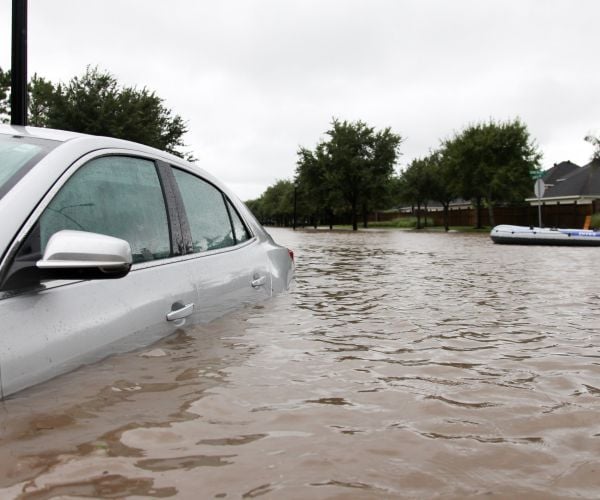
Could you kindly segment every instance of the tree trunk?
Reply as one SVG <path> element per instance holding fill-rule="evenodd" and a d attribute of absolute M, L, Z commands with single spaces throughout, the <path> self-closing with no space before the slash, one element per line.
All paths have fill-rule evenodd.
<path fill-rule="evenodd" d="M 476 198 L 476 211 L 477 209 L 476 218 L 476 229 L 480 229 L 482 228 L 481 219 L 481 209 L 482 199 L 480 196 Z"/>
<path fill-rule="evenodd" d="M 366 204 L 363 204 L 363 208 L 362 206 L 363 212 L 363 228 L 367 228 L 368 226 L 368 209 Z"/>
<path fill-rule="evenodd" d="M 448 232 L 449 230 L 449 203 L 443 203 L 443 214 L 445 231 Z"/>
<path fill-rule="evenodd" d="M 417 203 L 416 213 L 417 215 L 417 224 L 416 229 L 421 229 L 420 218 L 420 203 Z"/>
<path fill-rule="evenodd" d="M 357 203 L 354 199 L 351 204 L 352 216 L 352 223 L 353 231 L 357 231 L 358 227 L 357 207 Z"/>
<path fill-rule="evenodd" d="M 333 221 L 334 213 L 332 209 L 330 209 L 328 210 L 329 222 L 329 227 L 330 231 L 333 230 Z"/>
<path fill-rule="evenodd" d="M 497 224 L 495 224 L 494 211 L 493 202 L 489 200 L 488 201 L 488 206 L 489 222 L 491 227 L 493 227 Z"/>

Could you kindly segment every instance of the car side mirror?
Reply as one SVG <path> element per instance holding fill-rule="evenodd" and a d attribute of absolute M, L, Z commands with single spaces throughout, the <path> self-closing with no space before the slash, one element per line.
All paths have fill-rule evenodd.
<path fill-rule="evenodd" d="M 132 264 L 132 255 L 129 243 L 121 239 L 105 235 L 81 231 L 67 230 L 61 230 L 51 236 L 48 242 L 42 259 L 36 262 L 36 266 L 40 272 L 42 279 L 103 279 L 120 278 L 128 274 Z"/>

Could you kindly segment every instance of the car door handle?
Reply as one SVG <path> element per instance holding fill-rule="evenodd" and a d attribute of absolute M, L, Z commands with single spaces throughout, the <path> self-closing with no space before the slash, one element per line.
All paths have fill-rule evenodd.
<path fill-rule="evenodd" d="M 192 314 L 194 310 L 194 303 L 187 304 L 186 306 L 181 303 L 177 302 L 173 304 L 173 310 L 166 315 L 166 319 L 169 321 L 174 321 L 182 319 Z"/>
<path fill-rule="evenodd" d="M 265 284 L 266 282 L 266 277 L 264 276 L 258 277 L 257 278 L 255 274 L 255 280 L 254 278 L 251 282 L 252 287 L 257 288 Z"/>

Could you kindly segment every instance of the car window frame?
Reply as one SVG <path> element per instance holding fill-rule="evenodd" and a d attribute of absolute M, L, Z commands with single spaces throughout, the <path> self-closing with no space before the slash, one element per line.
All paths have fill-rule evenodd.
<path fill-rule="evenodd" d="M 227 195 L 224 190 L 215 183 L 193 170 L 182 165 L 163 162 L 169 167 L 167 175 L 169 181 L 172 185 L 177 197 L 176 205 L 180 221 L 181 228 L 185 243 L 186 253 L 180 258 L 187 260 L 237 250 L 253 243 L 258 239 L 251 226 L 245 219 L 236 207 L 234 202 Z M 181 193 L 173 172 L 173 168 L 189 174 L 210 185 L 221 194 L 230 225 L 235 241 L 234 245 L 198 252 L 189 251 L 193 246 L 193 241 L 188 217 Z M 227 201 L 235 209 L 239 218 L 246 228 L 250 237 L 246 240 L 238 243 Z"/>
<path fill-rule="evenodd" d="M 58 192 L 79 169 L 92 160 L 106 156 L 125 156 L 149 160 L 155 164 L 163 192 L 171 238 L 171 257 L 143 262 L 133 263 L 130 272 L 135 272 L 194 259 L 208 257 L 216 254 L 238 250 L 254 243 L 259 239 L 252 224 L 248 222 L 245 212 L 239 208 L 231 197 L 217 184 L 186 164 L 166 160 L 162 157 L 134 149 L 108 147 L 87 152 L 65 168 L 61 175 L 54 179 L 43 197 L 36 202 L 28 218 L 9 245 L 0 265 L 0 284 L 4 282 L 19 249 L 32 230 L 46 208 Z M 172 170 L 174 168 L 181 170 L 194 176 L 211 185 L 221 193 L 227 210 L 229 202 L 246 228 L 250 237 L 248 240 L 241 242 L 231 246 L 195 253 L 186 251 L 192 246 L 192 237 L 186 210 Z M 78 283 L 84 280 L 52 280 L 44 282 L 38 287 L 21 290 L 0 290 L 0 300 L 17 295 L 51 289 Z M 235 232 L 229 215 L 233 233 Z"/>
<path fill-rule="evenodd" d="M 0 285 L 5 282 L 11 269 L 13 261 L 22 245 L 34 229 L 42 214 L 57 194 L 67 183 L 72 176 L 91 161 L 104 157 L 122 156 L 150 161 L 154 164 L 159 181 L 165 205 L 170 243 L 170 256 L 165 258 L 133 263 L 130 272 L 166 265 L 175 262 L 183 256 L 180 249 L 183 238 L 180 222 L 176 206 L 176 195 L 172 189 L 172 185 L 166 176 L 164 168 L 160 166 L 161 160 L 155 156 L 146 153 L 142 151 L 114 148 L 105 148 L 86 153 L 66 167 L 62 174 L 54 180 L 44 196 L 36 204 L 26 221 L 10 244 L 3 260 L 0 272 Z M 18 294 L 50 289 L 80 282 L 85 280 L 51 280 L 44 282 L 37 287 L 20 290 L 0 290 L 0 299 Z"/>
<path fill-rule="evenodd" d="M 70 182 L 76 174 L 87 168 L 94 163 L 104 158 L 114 159 L 118 162 L 118 158 L 125 158 L 136 161 L 147 163 L 152 165 L 159 185 L 165 211 L 164 214 L 167 227 L 168 255 L 164 257 L 155 258 L 150 260 L 136 261 L 134 259 L 134 264 L 145 262 L 150 262 L 167 259 L 177 255 L 177 247 L 174 243 L 178 229 L 178 225 L 172 219 L 169 214 L 167 198 L 167 189 L 162 178 L 155 160 L 150 158 L 145 158 L 132 154 L 102 154 L 91 159 L 81 165 L 71 173 L 71 175 L 64 182 L 46 206 L 42 213 L 33 226 L 34 231 L 36 226 L 55 198 L 61 191 L 68 187 Z M 122 163 L 118 168 L 128 169 L 129 167 Z M 119 235 L 120 239 L 128 240 Z M 108 234 L 106 233 L 97 233 L 100 234 Z"/>
<path fill-rule="evenodd" d="M 234 238 L 235 244 L 236 245 L 244 243 L 252 238 L 252 234 L 247 223 L 244 220 L 239 212 L 236 208 L 231 200 L 227 197 L 225 193 L 222 193 L 225 205 L 230 221 Z M 235 214 L 242 225 L 245 229 L 246 233 L 249 237 L 245 240 L 238 242 L 238 238 L 235 226 L 233 220 L 232 209 L 235 213 Z"/>

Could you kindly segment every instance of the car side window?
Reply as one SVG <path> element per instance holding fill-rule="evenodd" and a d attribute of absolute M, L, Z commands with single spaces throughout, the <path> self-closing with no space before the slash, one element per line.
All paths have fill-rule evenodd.
<path fill-rule="evenodd" d="M 222 248 L 235 245 L 235 240 L 231 223 L 223 195 L 219 190 L 209 183 L 187 172 L 177 169 L 173 169 L 174 176 L 180 191 L 184 206 L 186 211 L 191 233 L 194 253 Z"/>
<path fill-rule="evenodd" d="M 134 263 L 169 257 L 171 253 L 169 228 L 165 203 L 160 182 L 154 162 L 143 159 L 124 156 L 107 156 L 92 160 L 80 168 L 64 185 L 44 211 L 39 221 L 40 241 L 42 254 L 50 237 L 58 231 L 65 229 L 86 231 L 108 235 L 126 240 L 130 244 Z"/>
<path fill-rule="evenodd" d="M 236 243 L 240 243 L 246 241 L 251 238 L 248 230 L 241 219 L 237 211 L 233 206 L 229 200 L 227 200 L 227 206 L 231 217 L 231 221 L 233 226 L 235 239 Z"/>

